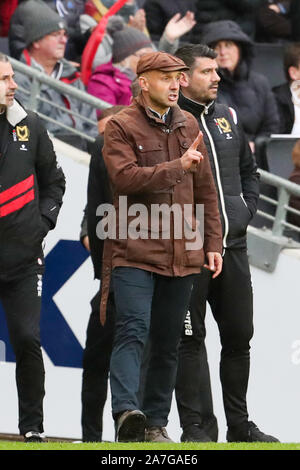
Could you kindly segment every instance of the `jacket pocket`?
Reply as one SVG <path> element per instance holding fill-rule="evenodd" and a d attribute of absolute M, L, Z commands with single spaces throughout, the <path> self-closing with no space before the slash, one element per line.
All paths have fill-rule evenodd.
<path fill-rule="evenodd" d="M 250 211 L 242 194 L 236 196 L 225 196 L 225 200 L 226 210 L 228 218 L 229 224 L 229 237 L 240 237 L 246 234 L 247 227 L 251 219 L 251 215 Z"/>
<path fill-rule="evenodd" d="M 157 141 L 152 141 L 147 140 L 141 141 L 136 142 L 137 155 L 138 161 L 138 165 L 143 167 L 148 166 L 153 166 L 166 160 L 164 155 L 162 143 Z"/>

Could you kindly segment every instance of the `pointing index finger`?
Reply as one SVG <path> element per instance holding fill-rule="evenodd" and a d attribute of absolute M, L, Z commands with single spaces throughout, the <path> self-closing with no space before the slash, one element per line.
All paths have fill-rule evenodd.
<path fill-rule="evenodd" d="M 196 150 L 201 141 L 203 137 L 203 134 L 200 130 L 196 138 L 192 144 L 191 143 L 190 149 L 195 150 Z"/>

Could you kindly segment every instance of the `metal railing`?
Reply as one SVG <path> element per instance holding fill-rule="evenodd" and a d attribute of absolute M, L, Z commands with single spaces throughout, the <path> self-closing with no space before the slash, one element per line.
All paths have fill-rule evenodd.
<path fill-rule="evenodd" d="M 276 268 L 280 253 L 285 248 L 296 249 L 300 249 L 300 227 L 288 222 L 287 217 L 290 212 L 300 216 L 300 211 L 289 206 L 289 201 L 291 194 L 300 198 L 300 186 L 285 179 L 261 169 L 259 169 L 261 183 L 264 188 L 271 188 L 271 195 L 262 194 L 260 194 L 260 202 L 258 206 L 257 214 L 251 222 L 247 232 L 247 241 L 249 262 L 253 266 L 257 267 L 270 273 L 274 271 Z M 259 219 L 259 223 L 257 226 L 257 219 Z"/>
<path fill-rule="evenodd" d="M 272 227 L 271 231 L 273 235 L 278 237 L 283 236 L 286 229 L 300 233 L 300 227 L 297 226 L 286 221 L 287 216 L 289 212 L 300 216 L 300 211 L 297 210 L 289 206 L 289 201 L 291 194 L 300 198 L 300 186 L 285 179 L 261 169 L 258 170 L 261 176 L 261 181 L 266 184 L 276 188 L 278 195 L 277 199 L 271 198 L 263 194 L 260 195 L 260 199 L 268 203 L 275 208 L 275 215 L 271 215 L 270 213 L 260 210 L 258 210 L 256 214 L 272 222 Z"/>
<path fill-rule="evenodd" d="M 89 118 L 59 105 L 59 104 L 52 102 L 40 95 L 41 86 L 46 85 L 54 89 L 63 95 L 67 95 L 87 104 L 96 109 L 105 109 L 110 107 L 113 105 L 95 97 L 84 91 L 79 90 L 71 85 L 66 84 L 61 81 L 51 77 L 44 73 L 13 58 L 9 57 L 9 59 L 15 71 L 22 73 L 30 77 L 31 79 L 30 89 L 25 89 L 19 86 L 19 89 L 24 93 L 29 95 L 29 100 L 26 106 L 29 110 L 35 111 L 43 120 L 59 125 L 62 128 L 89 141 L 93 141 L 96 139 L 76 129 L 58 121 L 44 114 L 39 111 L 39 101 L 50 105 L 69 115 L 75 116 L 83 121 L 93 125 L 97 128 L 97 123 Z"/>

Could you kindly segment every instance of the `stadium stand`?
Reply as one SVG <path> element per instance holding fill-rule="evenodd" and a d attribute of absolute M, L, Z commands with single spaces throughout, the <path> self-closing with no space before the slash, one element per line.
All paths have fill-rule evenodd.
<path fill-rule="evenodd" d="M 260 43 L 256 42 L 254 45 L 254 55 L 252 63 L 252 69 L 259 73 L 263 74 L 269 81 L 271 88 L 275 86 L 279 85 L 286 81 L 285 75 L 284 74 L 283 63 L 284 45 L 281 43 Z"/>

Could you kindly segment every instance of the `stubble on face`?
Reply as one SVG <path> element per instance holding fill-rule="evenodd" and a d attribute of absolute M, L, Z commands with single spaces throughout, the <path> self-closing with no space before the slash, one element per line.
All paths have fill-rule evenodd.
<path fill-rule="evenodd" d="M 196 58 L 195 63 L 191 70 L 186 75 L 186 79 L 183 83 L 182 90 L 183 95 L 193 100 L 203 104 L 206 104 L 216 99 L 218 91 L 218 86 L 220 78 L 217 72 L 218 68 L 216 60 L 204 57 Z"/>
<path fill-rule="evenodd" d="M 179 94 L 180 79 L 182 74 L 180 71 L 166 72 L 158 70 L 151 70 L 153 71 L 148 71 L 139 77 L 140 86 L 148 106 L 160 113 L 166 112 L 169 108 L 177 105 Z"/>

